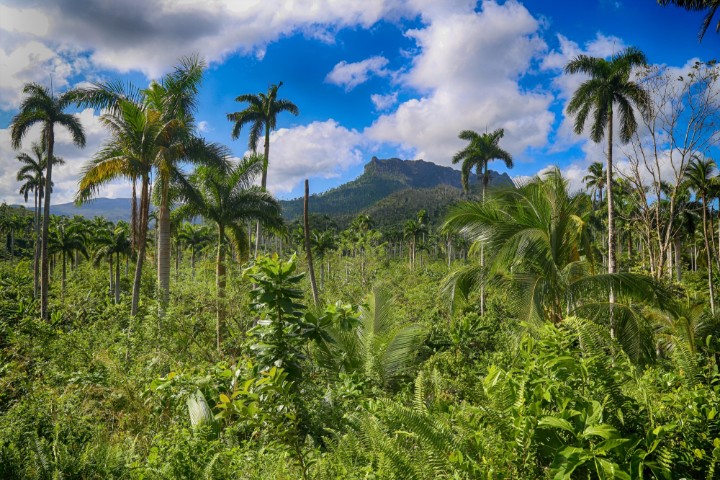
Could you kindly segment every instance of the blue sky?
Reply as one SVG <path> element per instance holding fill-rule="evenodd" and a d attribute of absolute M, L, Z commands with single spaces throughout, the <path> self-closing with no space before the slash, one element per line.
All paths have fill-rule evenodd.
<path fill-rule="evenodd" d="M 568 98 L 583 78 L 563 75 L 562 66 L 579 53 L 605 57 L 630 45 L 643 49 L 651 63 L 683 68 L 693 59 L 708 60 L 720 53 L 720 40 L 711 30 L 700 44 L 696 35 L 703 15 L 671 7 L 661 8 L 652 0 L 515 1 L 415 0 L 192 1 L 128 0 L 121 2 L 60 0 L 56 1 L 0 0 L 0 201 L 19 203 L 14 173 L 18 168 L 9 144 L 8 125 L 20 101 L 22 84 L 33 80 L 47 85 L 51 76 L 56 90 L 117 77 L 142 86 L 168 71 L 180 56 L 197 52 L 209 62 L 196 115 L 204 137 L 228 145 L 238 157 L 247 151 L 247 136 L 232 141 L 226 113 L 244 108 L 233 99 L 239 94 L 265 92 L 269 84 L 284 81 L 279 96 L 292 100 L 300 109 L 300 116 L 281 115 L 271 141 L 269 188 L 281 198 L 298 196 L 303 178 L 310 177 L 312 191 L 322 191 L 356 177 L 371 156 L 429 160 L 445 166 L 464 143 L 456 138 L 461 129 L 483 130 L 503 127 L 507 133 L 501 144 L 517 159 L 511 176 L 533 175 L 550 164 L 558 164 L 576 185 L 590 162 L 601 160 L 602 150 L 571 132 L 563 110 Z M 88 146 L 81 151 L 71 146 L 61 132 L 57 148 L 68 164 L 56 171 L 55 203 L 72 200 L 79 170 L 106 138 L 95 111 L 78 112 L 87 130 Z M 102 196 L 128 197 L 128 184 L 118 181 L 108 187 Z M 37 134 L 32 131 L 23 145 L 27 151 Z"/>

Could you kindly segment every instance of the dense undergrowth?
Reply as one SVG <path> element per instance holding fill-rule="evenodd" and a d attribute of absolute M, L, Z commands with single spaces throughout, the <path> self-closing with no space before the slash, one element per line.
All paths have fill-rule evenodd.
<path fill-rule="evenodd" d="M 222 353 L 216 350 L 212 260 L 199 260 L 193 279 L 189 266 L 183 263 L 173 285 L 171 307 L 159 318 L 151 273 L 144 280 L 140 313 L 133 321 L 129 314 L 130 274 L 121 273 L 122 302 L 116 306 L 109 295 L 105 272 L 84 261 L 70 273 L 64 300 L 53 290 L 50 322 L 38 319 L 28 260 L 0 265 L 0 478 L 346 478 L 717 478 L 720 458 L 718 338 L 710 335 L 690 341 L 677 332 L 657 330 L 655 361 L 644 366 L 632 361 L 603 325 L 571 316 L 559 324 L 528 324 L 515 319 L 507 310 L 507 291 L 490 291 L 488 311 L 481 317 L 475 299 L 452 306 L 440 289 L 449 268 L 442 262 L 430 262 L 413 270 L 379 250 L 364 258 L 334 254 L 321 298 L 324 307 L 312 307 L 301 259 L 264 257 L 252 265 L 230 267 Z"/>

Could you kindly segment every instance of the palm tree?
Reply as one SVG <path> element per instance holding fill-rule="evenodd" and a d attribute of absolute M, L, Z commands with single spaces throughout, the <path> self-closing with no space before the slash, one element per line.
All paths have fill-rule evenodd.
<path fill-rule="evenodd" d="M 482 179 L 482 197 L 484 198 L 489 180 L 488 163 L 495 159 L 503 160 L 508 168 L 513 168 L 513 160 L 511 155 L 506 151 L 499 147 L 499 141 L 504 137 L 504 129 L 500 128 L 490 133 L 479 134 L 471 130 L 464 130 L 459 134 L 459 138 L 471 142 L 464 149 L 456 153 L 452 160 L 453 164 L 462 163 L 461 168 L 463 189 L 468 193 L 469 187 L 469 176 L 473 168 L 476 168 L 478 177 Z"/>
<path fill-rule="evenodd" d="M 281 210 L 278 202 L 268 193 L 252 185 L 258 174 L 262 171 L 263 161 L 262 156 L 252 155 L 231 168 L 229 172 L 215 166 L 199 166 L 190 179 L 190 183 L 182 192 L 188 201 L 176 210 L 177 218 L 191 218 L 198 215 L 216 225 L 218 236 L 216 269 L 217 307 L 216 338 L 218 351 L 221 347 L 221 331 L 225 318 L 224 302 L 226 281 L 226 236 L 230 237 L 241 256 L 247 257 L 247 239 L 244 227 L 245 221 L 259 221 L 264 227 L 278 229 L 282 226 Z"/>
<path fill-rule="evenodd" d="M 54 254 L 57 253 L 61 254 L 62 260 L 61 294 L 63 299 L 65 294 L 66 286 L 67 256 L 72 256 L 77 251 L 86 258 L 90 258 L 86 248 L 87 239 L 84 232 L 78 223 L 75 223 L 65 218 L 61 217 L 55 224 L 51 232 L 50 241 L 50 252 Z"/>
<path fill-rule="evenodd" d="M 668 4 L 672 4 L 690 11 L 705 11 L 707 12 L 698 34 L 699 40 L 702 40 L 711 23 L 714 16 L 720 6 L 720 0 L 658 0 L 658 3 L 663 6 L 667 6 Z M 719 21 L 716 27 L 716 32 L 720 31 L 720 23 Z"/>
<path fill-rule="evenodd" d="M 41 207 L 44 197 L 44 189 L 45 179 L 44 172 L 46 165 L 45 148 L 42 143 L 33 142 L 32 147 L 34 158 L 28 154 L 23 152 L 15 157 L 22 165 L 17 174 L 17 181 L 24 182 L 20 189 L 20 194 L 23 195 L 26 203 L 30 192 L 34 193 L 34 218 L 35 244 L 33 260 L 33 270 L 34 298 L 38 298 L 40 287 L 40 245 Z M 64 164 L 64 160 L 58 157 L 54 157 L 53 164 L 55 166 Z"/>
<path fill-rule="evenodd" d="M 648 94 L 639 84 L 629 79 L 633 67 L 647 65 L 646 57 L 640 50 L 630 47 L 615 55 L 609 60 L 581 55 L 570 61 L 565 68 L 566 73 L 573 74 L 580 73 L 589 75 L 590 79 L 583 82 L 574 94 L 567 107 L 567 113 L 575 115 L 574 131 L 578 134 L 582 133 L 589 115 L 592 114 L 591 139 L 596 143 L 600 143 L 605 135 L 607 142 L 607 166 L 606 199 L 608 207 L 608 273 L 616 273 L 615 235 L 613 193 L 613 124 L 614 108 L 616 104 L 620 124 L 619 137 L 622 143 L 627 143 L 638 128 L 633 108 L 638 107 L 642 113 L 649 109 L 650 99 Z"/>
<path fill-rule="evenodd" d="M 443 230 L 459 233 L 474 242 L 473 250 L 477 252 L 478 241 L 488 246 L 489 256 L 487 270 L 476 265 L 466 266 L 449 276 L 447 285 L 456 295 L 467 297 L 472 289 L 481 285 L 493 285 L 506 292 L 509 304 L 523 320 L 561 322 L 570 315 L 577 315 L 598 321 L 607 321 L 613 311 L 610 327 L 617 330 L 617 337 L 634 359 L 641 357 L 640 333 L 646 330 L 631 305 L 612 304 L 607 301 L 609 289 L 628 301 L 655 302 L 662 305 L 669 298 L 659 284 L 644 275 L 627 273 L 597 274 L 588 234 L 588 222 L 592 209 L 587 195 L 570 196 L 567 191 L 567 183 L 556 169 L 520 188 L 498 192 L 486 202 L 466 202 L 451 208 Z"/>
<path fill-rule="evenodd" d="M 603 189 L 605 188 L 607 175 L 601 162 L 593 162 L 588 169 L 589 174 L 585 176 L 582 180 L 590 192 L 593 192 L 593 203 L 595 203 L 595 198 L 601 204 L 603 200 Z"/>
<path fill-rule="evenodd" d="M 55 124 L 65 128 L 70 132 L 73 143 L 79 147 L 85 147 L 86 140 L 83 128 L 77 116 L 63 111 L 73 103 L 75 93 L 72 89 L 56 97 L 45 87 L 35 83 L 27 83 L 22 91 L 26 95 L 21 104 L 19 111 L 13 118 L 11 124 L 11 144 L 14 149 L 20 149 L 24 137 L 32 126 L 38 123 L 42 125 L 42 137 L 47 150 L 45 158 L 54 159 Z M 45 178 L 43 218 L 41 245 L 41 318 L 49 319 L 48 304 L 49 274 L 49 260 L 48 243 L 53 162 L 47 162 Z"/>
<path fill-rule="evenodd" d="M 411 268 L 415 267 L 417 241 L 420 234 L 426 231 L 425 226 L 421 223 L 417 221 L 413 220 L 407 220 L 403 228 L 403 236 L 409 240 L 410 248 L 410 264 Z"/>
<path fill-rule="evenodd" d="M 129 257 L 132 253 L 131 246 L 131 241 L 127 223 L 120 223 L 106 236 L 102 246 L 95 251 L 94 258 L 95 265 L 98 265 L 103 259 L 107 259 L 110 265 L 110 291 L 114 293 L 115 303 L 120 304 L 120 278 L 121 256 Z M 113 254 L 115 257 L 115 262 L 114 281 L 113 279 Z"/>
<path fill-rule="evenodd" d="M 197 251 L 209 242 L 211 238 L 211 234 L 208 227 L 204 225 L 196 225 L 189 222 L 185 222 L 180 225 L 177 236 L 185 245 L 191 249 L 191 264 L 192 278 L 195 278 L 195 267 Z"/>
<path fill-rule="evenodd" d="M 478 176 L 482 173 L 482 197 L 484 201 L 489 180 L 488 163 L 494 159 L 502 159 L 508 168 L 513 168 L 512 156 L 498 145 L 500 140 L 504 135 L 504 129 L 500 128 L 491 133 L 485 133 L 481 135 L 471 130 L 463 130 L 458 137 L 471 143 L 463 149 L 454 155 L 452 162 L 456 164 L 462 161 L 461 170 L 462 174 L 461 179 L 464 191 L 469 192 L 469 177 L 471 170 L 475 167 Z M 481 315 L 484 315 L 485 307 L 485 300 L 484 287 L 481 287 L 480 302 Z M 483 247 L 481 245 L 481 267 L 485 264 Z"/>
<path fill-rule="evenodd" d="M 707 158 L 703 159 L 695 157 L 689 166 L 687 172 L 687 181 L 689 186 L 700 198 L 702 202 L 703 222 L 703 234 L 705 245 L 707 259 L 708 279 L 711 313 L 715 314 L 712 260 L 711 253 L 711 236 L 708 235 L 708 197 L 710 192 L 713 187 L 713 178 L 716 168 L 716 164 L 713 159 Z"/>
<path fill-rule="evenodd" d="M 312 248 L 316 257 L 321 263 L 321 267 L 320 278 L 321 288 L 324 288 L 324 280 L 325 266 L 323 266 L 323 261 L 326 257 L 327 253 L 336 249 L 337 249 L 337 236 L 335 231 L 330 229 L 322 232 L 313 231 L 312 240 Z M 328 274 L 330 272 L 330 263 L 328 260 L 327 265 Z"/>
<path fill-rule="evenodd" d="M 252 152 L 257 152 L 259 138 L 264 132 L 264 156 L 261 180 L 261 188 L 265 191 L 267 183 L 267 172 L 269 159 L 270 139 L 270 132 L 276 129 L 278 113 L 288 112 L 296 116 L 300 113 L 297 106 L 288 99 L 277 99 L 277 93 L 283 82 L 269 86 L 267 94 L 262 93 L 254 94 L 244 94 L 236 97 L 235 101 L 249 104 L 244 110 L 227 114 L 227 119 L 234 123 L 231 138 L 237 139 L 243 126 L 250 124 L 249 147 Z M 256 232 L 255 255 L 258 253 L 260 232 L 260 227 L 257 223 Z"/>
<path fill-rule="evenodd" d="M 160 307 L 163 312 L 169 298 L 170 270 L 170 185 L 187 183 L 182 168 L 183 163 L 210 163 L 221 165 L 224 161 L 226 149 L 196 136 L 193 113 L 196 107 L 196 99 L 205 64 L 197 57 L 182 58 L 174 71 L 165 76 L 160 82 L 153 82 L 146 90 L 125 92 L 116 84 L 98 85 L 74 95 L 78 104 L 111 109 L 102 119 L 114 136 L 85 169 L 79 188 L 78 200 L 89 198 L 103 185 L 114 178 L 141 179 L 140 218 L 138 236 L 140 240 L 131 311 L 134 316 L 137 312 L 139 289 L 149 217 L 149 181 L 151 170 L 156 172 L 154 189 L 158 200 L 158 278 Z"/>

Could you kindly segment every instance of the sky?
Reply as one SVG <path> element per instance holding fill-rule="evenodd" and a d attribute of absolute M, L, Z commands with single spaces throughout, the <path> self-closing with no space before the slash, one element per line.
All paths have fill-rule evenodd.
<path fill-rule="evenodd" d="M 300 115 L 280 114 L 271 139 L 268 187 L 280 199 L 300 196 L 303 179 L 309 178 L 312 192 L 321 192 L 357 177 L 371 157 L 421 159 L 450 167 L 452 156 L 465 145 L 457 136 L 461 130 L 506 130 L 500 145 L 514 156 L 515 167 L 507 173 L 518 178 L 530 177 L 550 165 L 558 165 L 576 189 L 591 162 L 602 160 L 602 151 L 584 135 L 576 135 L 564 108 L 583 77 L 562 73 L 566 63 L 579 54 L 608 57 L 630 45 L 644 50 L 650 63 L 684 69 L 696 60 L 707 61 L 719 55 L 720 39 L 711 29 L 701 43 L 696 36 L 703 14 L 657 5 L 656 0 L 510 0 L 506 1 L 438 0 L 131 0 L 0 0 L 0 202 L 23 203 L 15 177 L 18 152 L 10 147 L 9 126 L 22 99 L 22 86 L 29 81 L 50 86 L 56 91 L 117 79 L 142 87 L 171 70 L 182 56 L 198 54 L 208 62 L 196 114 L 199 135 L 228 146 L 238 158 L 248 152 L 246 128 L 235 141 L 225 114 L 241 110 L 247 105 L 234 100 L 240 94 L 266 92 L 270 84 L 284 82 L 277 95 L 298 105 Z M 100 121 L 101 111 L 76 110 L 85 128 L 88 143 L 83 150 L 71 145 L 67 131 L 56 131 L 56 153 L 67 163 L 53 171 L 53 204 L 73 200 L 80 170 L 108 137 Z M 99 196 L 115 198 L 130 196 L 128 183 L 120 180 L 105 187 Z M 30 130 L 20 149 L 29 153 L 33 141 L 39 140 L 39 129 Z M 507 172 L 502 162 L 493 162 L 490 168 Z"/>

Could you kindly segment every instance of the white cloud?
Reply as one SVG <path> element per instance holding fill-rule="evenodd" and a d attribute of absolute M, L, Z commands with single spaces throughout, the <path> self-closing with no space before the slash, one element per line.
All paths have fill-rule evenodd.
<path fill-rule="evenodd" d="M 480 131 L 504 127 L 506 135 L 501 145 L 515 155 L 521 154 L 526 148 L 544 146 L 555 116 L 548 109 L 553 99 L 547 94 L 524 91 L 518 84 L 519 79 L 530 67 L 532 61 L 547 48 L 538 34 L 539 22 L 520 4 L 512 0 L 500 5 L 493 1 L 485 1 L 479 13 L 470 9 L 460 13 L 441 12 L 432 17 L 430 24 L 424 28 L 408 31 L 407 35 L 416 41 L 419 51 L 410 70 L 399 80 L 407 86 L 423 93 L 422 97 L 404 102 L 393 112 L 381 116 L 365 133 L 372 139 L 396 144 L 415 153 L 415 157 L 446 165 L 450 165 L 452 155 L 464 145 L 456 136 L 465 128 Z"/>
<path fill-rule="evenodd" d="M 212 130 L 208 122 L 206 121 L 199 121 L 197 125 L 197 130 L 200 132 L 207 132 L 211 130 Z"/>
<path fill-rule="evenodd" d="M 387 59 L 381 56 L 374 56 L 359 62 L 349 63 L 342 61 L 336 64 L 326 77 L 325 81 L 343 87 L 348 91 L 365 82 L 373 75 L 380 76 L 387 76 L 389 73 L 385 68 L 388 63 Z"/>
<path fill-rule="evenodd" d="M 54 167 L 52 176 L 54 187 L 52 198 L 52 204 L 71 202 L 77 190 L 77 184 L 82 167 L 87 160 L 97 151 L 106 137 L 106 133 L 99 120 L 91 109 L 87 109 L 77 114 L 85 130 L 86 140 L 86 147 L 81 149 L 73 145 L 70 135 L 64 128 L 56 126 L 55 131 L 56 138 L 54 155 L 65 159 L 65 165 Z M 10 129 L 0 129 L 0 202 L 6 202 L 11 204 L 24 202 L 22 197 L 17 194 L 20 185 L 15 180 L 19 164 L 14 160 L 18 153 L 10 148 Z M 112 196 L 129 197 L 129 191 L 126 183 L 119 181 L 107 186 L 100 196 Z M 38 141 L 40 137 L 40 125 L 33 126 L 23 140 L 21 151 L 31 152 L 32 141 Z"/>
<path fill-rule="evenodd" d="M 271 145 L 268 172 L 268 188 L 276 194 L 289 192 L 305 178 L 313 177 L 332 178 L 338 176 L 350 167 L 360 164 L 366 159 L 360 149 L 367 142 L 357 130 L 350 130 L 340 125 L 335 120 L 331 119 L 323 122 L 314 122 L 307 125 L 290 128 L 281 128 L 271 134 Z"/>
<path fill-rule="evenodd" d="M 398 97 L 398 93 L 394 91 L 394 93 L 382 95 L 382 94 L 371 94 L 371 100 L 377 111 L 383 111 L 388 109 L 396 104 Z"/>

